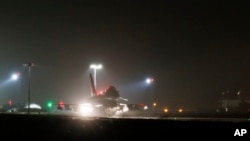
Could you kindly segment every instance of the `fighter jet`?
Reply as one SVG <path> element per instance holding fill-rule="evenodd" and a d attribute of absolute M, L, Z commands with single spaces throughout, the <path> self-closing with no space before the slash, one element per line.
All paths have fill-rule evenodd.
<path fill-rule="evenodd" d="M 114 85 L 110 85 L 101 93 L 97 93 L 97 91 L 94 85 L 92 74 L 90 73 L 89 77 L 90 76 L 91 90 L 92 95 L 89 99 L 89 101 L 93 106 L 94 107 L 98 107 L 98 111 L 99 111 L 104 114 L 108 116 L 113 116 L 118 113 L 125 111 L 126 105 L 122 103 L 128 100 L 120 96 L 119 92 Z"/>

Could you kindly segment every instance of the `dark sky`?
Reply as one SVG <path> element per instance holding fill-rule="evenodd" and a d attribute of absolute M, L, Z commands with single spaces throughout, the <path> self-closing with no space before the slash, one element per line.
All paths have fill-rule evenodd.
<path fill-rule="evenodd" d="M 182 107 L 188 109 L 208 109 L 216 107 L 217 100 L 223 91 L 227 91 L 233 96 L 240 90 L 243 97 L 250 97 L 250 63 L 249 47 L 250 43 L 250 22 L 249 17 L 250 11 L 248 3 L 237 3 L 202 1 L 137 1 L 83 1 L 63 1 L 19 2 L 0 3 L 0 82 L 2 83 L 8 79 L 11 73 L 17 71 L 21 72 L 21 78 L 16 82 L 0 87 L 0 103 L 5 103 L 10 99 L 17 103 L 27 101 L 28 85 L 28 69 L 22 65 L 32 60 L 35 64 L 31 72 L 31 101 L 42 105 L 48 100 L 58 101 L 62 100 L 66 103 L 78 103 L 90 95 L 90 84 L 89 73 L 94 71 L 89 68 L 91 63 L 103 63 L 103 69 L 97 71 L 97 89 L 102 89 L 111 84 L 117 88 L 121 96 L 129 99 L 130 103 L 139 103 L 149 101 L 152 94 L 159 105 L 173 108 Z M 155 81 L 151 86 L 144 84 L 146 77 L 154 77 Z"/>

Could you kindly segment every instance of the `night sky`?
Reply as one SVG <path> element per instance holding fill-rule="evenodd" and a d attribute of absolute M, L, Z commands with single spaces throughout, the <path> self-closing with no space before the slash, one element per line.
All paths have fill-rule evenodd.
<path fill-rule="evenodd" d="M 158 102 L 160 106 L 167 106 L 171 109 L 181 107 L 185 109 L 211 109 L 216 108 L 218 99 L 225 90 L 232 96 L 241 90 L 242 97 L 250 98 L 250 48 L 250 19 L 249 21 L 250 11 L 248 3 L 242 3 L 186 1 L 137 1 L 129 0 L 125 1 L 100 1 L 96 2 L 84 1 L 57 1 L 26 2 L 0 3 L 0 103 L 4 104 L 11 99 L 15 103 L 27 103 L 28 87 L 28 68 L 22 65 L 31 61 L 35 63 L 31 71 L 31 101 L 43 105 L 48 99 L 57 102 L 61 100 L 67 103 L 79 103 L 89 96 L 91 92 L 89 74 L 94 72 L 88 67 L 93 63 L 99 63 L 103 64 L 103 69 L 97 71 L 97 90 L 105 89 L 109 85 L 114 85 L 118 90 L 121 96 L 128 99 L 130 103 L 146 103 L 153 99 Z M 20 72 L 22 77 L 17 81 L 3 85 L 13 72 Z M 152 85 L 146 85 L 144 80 L 148 77 L 156 79 Z"/>

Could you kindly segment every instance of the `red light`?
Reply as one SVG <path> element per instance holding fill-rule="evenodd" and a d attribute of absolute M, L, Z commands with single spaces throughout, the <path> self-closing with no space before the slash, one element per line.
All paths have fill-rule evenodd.
<path fill-rule="evenodd" d="M 100 90 L 99 95 L 103 95 L 104 93 L 105 92 L 101 91 Z"/>
<path fill-rule="evenodd" d="M 138 106 L 144 107 L 144 104 L 142 103 L 137 105 L 140 105 Z"/>
<path fill-rule="evenodd" d="M 58 105 L 57 109 L 62 110 L 64 105 L 64 102 L 60 101 Z"/>
<path fill-rule="evenodd" d="M 62 102 L 61 100 L 59 103 L 60 106 L 63 106 L 64 104 L 63 100 Z"/>
<path fill-rule="evenodd" d="M 8 102 L 9 105 L 12 105 L 12 101 L 10 99 Z"/>
<path fill-rule="evenodd" d="M 154 82 L 154 79 L 152 78 L 149 80 L 152 82 Z"/>

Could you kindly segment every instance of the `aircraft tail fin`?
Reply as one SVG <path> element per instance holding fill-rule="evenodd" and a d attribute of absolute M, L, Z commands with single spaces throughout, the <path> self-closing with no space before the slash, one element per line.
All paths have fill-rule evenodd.
<path fill-rule="evenodd" d="M 90 80 L 92 93 L 92 96 L 96 96 L 97 93 L 96 90 L 93 79 L 91 72 L 90 75 Z"/>

